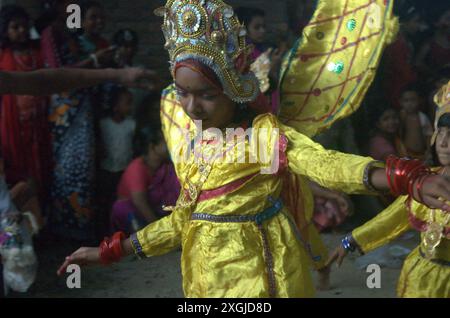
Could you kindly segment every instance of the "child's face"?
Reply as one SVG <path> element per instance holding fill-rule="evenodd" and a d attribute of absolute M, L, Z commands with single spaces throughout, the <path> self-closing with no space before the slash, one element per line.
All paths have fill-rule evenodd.
<path fill-rule="evenodd" d="M 396 111 L 392 109 L 387 109 L 382 115 L 378 121 L 377 126 L 380 131 L 384 133 L 392 135 L 397 133 L 399 128 L 399 117 Z"/>
<path fill-rule="evenodd" d="M 116 112 L 120 115 L 124 117 L 126 117 L 130 115 L 132 110 L 133 97 L 131 93 L 127 92 L 120 95 L 117 104 L 116 108 Z"/>
<path fill-rule="evenodd" d="M 104 11 L 102 8 L 98 7 L 91 7 L 86 13 L 85 17 L 83 21 L 83 27 L 84 31 L 88 34 L 93 34 L 97 35 L 101 33 L 104 28 L 105 24 L 105 16 Z"/>
<path fill-rule="evenodd" d="M 265 41 L 266 31 L 265 18 L 261 16 L 257 16 L 253 17 L 249 25 L 247 26 L 248 36 L 253 43 L 259 44 L 264 42 Z"/>
<path fill-rule="evenodd" d="M 206 79 L 203 76 L 187 67 L 180 67 L 176 73 L 175 85 L 177 90 L 177 95 L 184 111 L 193 121 L 202 121 L 202 129 L 208 129 L 214 127 L 219 129 L 224 128 L 232 122 L 236 109 L 236 104 L 218 88 L 214 86 Z"/>
<path fill-rule="evenodd" d="M 438 129 L 438 133 L 436 139 L 436 152 L 439 160 L 442 166 L 449 166 L 450 164 L 450 128 L 446 127 L 441 127 L 439 128 Z"/>
<path fill-rule="evenodd" d="M 27 20 L 23 18 L 18 18 L 10 21 L 7 32 L 8 38 L 11 43 L 18 44 L 22 44 L 26 43 L 29 39 L 29 25 L 28 20 Z"/>
<path fill-rule="evenodd" d="M 419 110 L 420 102 L 420 98 L 417 92 L 413 91 L 405 91 L 402 95 L 400 101 L 401 109 L 408 113 L 416 112 Z"/>

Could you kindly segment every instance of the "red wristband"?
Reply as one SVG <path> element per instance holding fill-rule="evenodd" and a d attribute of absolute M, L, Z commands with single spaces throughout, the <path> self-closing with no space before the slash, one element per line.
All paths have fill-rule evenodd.
<path fill-rule="evenodd" d="M 110 238 L 105 238 L 101 243 L 99 247 L 100 249 L 100 258 L 103 265 L 108 265 L 114 262 L 118 262 L 122 257 L 123 255 L 121 242 L 127 236 L 122 232 L 117 232 Z"/>

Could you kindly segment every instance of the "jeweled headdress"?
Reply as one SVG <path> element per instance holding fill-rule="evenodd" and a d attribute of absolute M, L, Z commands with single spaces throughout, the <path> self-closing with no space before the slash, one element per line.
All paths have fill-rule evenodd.
<path fill-rule="evenodd" d="M 246 31 L 245 26 L 241 25 L 232 8 L 220 0 L 169 0 L 165 6 L 154 11 L 156 15 L 164 17 L 162 28 L 166 40 L 165 47 L 169 51 L 172 75 L 173 77 L 176 63 L 189 59 L 195 59 L 209 67 L 215 72 L 222 84 L 225 94 L 237 103 L 244 103 L 254 101 L 260 92 L 258 82 L 254 74 L 249 69 L 249 56 L 253 47 L 246 44 Z"/>
<path fill-rule="evenodd" d="M 438 124 L 439 120 L 444 114 L 449 113 L 450 113 L 450 81 L 445 85 L 438 91 L 434 97 L 434 101 L 435 103 L 438 107 L 436 111 L 434 127 L 435 130 L 431 140 L 431 144 L 434 145 L 437 136 L 438 130 Z"/>

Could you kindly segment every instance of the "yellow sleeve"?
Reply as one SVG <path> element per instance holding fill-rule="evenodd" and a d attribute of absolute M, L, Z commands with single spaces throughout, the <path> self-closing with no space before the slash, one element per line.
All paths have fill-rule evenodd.
<path fill-rule="evenodd" d="M 288 140 L 287 155 L 289 169 L 297 174 L 304 175 L 324 187 L 341 191 L 347 193 L 369 193 L 363 181 L 366 169 L 375 160 L 369 157 L 363 157 L 324 149 L 320 144 L 314 142 L 306 136 L 298 132 L 291 127 L 280 124 L 280 132 L 286 136 Z"/>
<path fill-rule="evenodd" d="M 408 219 L 408 212 L 405 204 L 406 196 L 401 196 L 388 207 L 374 218 L 363 225 L 353 230 L 352 235 L 355 240 L 361 248 L 363 252 L 369 252 L 393 240 L 411 228 Z"/>
<path fill-rule="evenodd" d="M 189 209 L 183 208 L 176 208 L 170 215 L 150 224 L 135 234 L 135 240 L 132 239 L 133 247 L 136 254 L 147 257 L 161 255 L 169 252 L 180 246 L 182 233 L 184 226 L 188 224 L 189 216 Z"/>

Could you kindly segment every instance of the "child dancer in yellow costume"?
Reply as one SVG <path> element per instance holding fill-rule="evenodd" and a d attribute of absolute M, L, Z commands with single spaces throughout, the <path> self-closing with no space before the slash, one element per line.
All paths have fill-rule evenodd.
<path fill-rule="evenodd" d="M 421 232 L 421 244 L 406 258 L 397 287 L 397 295 L 401 297 L 450 298 L 450 213 L 436 209 L 431 209 L 417 202 L 410 202 L 405 196 L 401 196 L 385 210 L 370 221 L 352 232 L 352 237 L 347 237 L 348 243 L 341 246 L 332 255 L 331 260 L 336 260 L 340 265 L 348 250 L 357 248 L 362 252 L 369 252 L 395 239 L 408 230 L 413 229 Z M 432 147 L 434 147 L 434 157 L 437 164 L 434 170 L 446 177 L 450 176 L 450 82 L 435 96 L 435 101 L 439 106 L 435 121 L 435 131 L 432 140 Z"/>
<path fill-rule="evenodd" d="M 98 248 L 81 248 L 67 258 L 57 273 L 62 274 L 69 264 L 109 264 L 133 253 L 143 257 L 161 255 L 182 246 L 183 291 L 187 297 L 310 297 L 314 294 L 308 261 L 314 254 L 289 212 L 295 200 L 302 201 L 302 197 L 294 198 L 301 191 L 285 191 L 286 184 L 296 186 L 296 175 L 304 175 L 323 186 L 350 193 L 372 193 L 389 189 L 387 176 L 392 174 L 370 159 L 326 150 L 296 130 L 301 128 L 295 121 L 311 118 L 308 135 L 325 128 L 336 119 L 349 114 L 358 104 L 371 80 L 382 50 L 393 31 L 391 17 L 392 4 L 388 1 L 370 1 L 365 5 L 349 1 L 320 1 L 312 23 L 304 31 L 305 41 L 294 48 L 284 66 L 281 87 L 281 103 L 286 110 L 279 115 L 286 124 L 292 121 L 292 127 L 282 123 L 273 114 L 265 113 L 256 77 L 249 70 L 248 56 L 250 49 L 245 43 L 245 29 L 236 18 L 232 8 L 219 0 L 171 0 L 156 13 L 164 17 L 163 28 L 175 83 L 164 91 L 161 106 L 164 135 L 183 189 L 171 215 L 155 222 L 128 238 L 118 232 L 110 239 L 105 239 Z M 420 168 L 403 180 L 401 191 L 431 206 L 450 210 L 449 206 L 438 198 L 450 199 L 450 183 L 441 176 L 433 175 Z M 233 144 L 234 137 L 220 140 L 221 133 L 228 128 L 241 128 L 240 136 L 251 126 L 251 137 Z M 366 24 L 372 11 L 378 12 L 372 20 L 380 24 L 371 29 Z M 417 185 L 423 177 L 428 181 L 408 193 L 407 184 Z M 299 73 L 302 66 L 317 74 L 315 79 L 309 74 Z M 219 160 L 222 148 L 225 142 L 225 160 Z M 309 115 L 315 106 L 318 118 Z M 307 59 L 297 55 L 311 51 Z M 305 111 L 309 111 L 308 118 L 300 117 Z M 323 33 L 313 38 L 309 35 L 317 32 Z M 377 4 L 379 12 L 372 8 L 371 4 Z M 317 109 L 318 95 L 323 97 Z M 322 118 L 331 118 L 326 123 Z"/>

